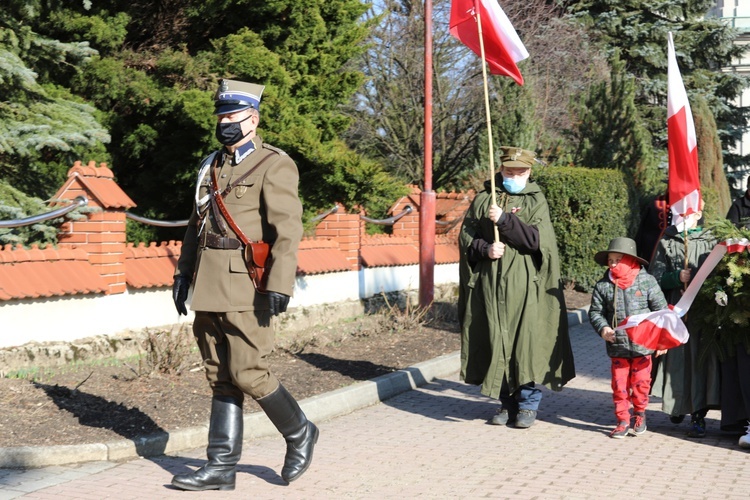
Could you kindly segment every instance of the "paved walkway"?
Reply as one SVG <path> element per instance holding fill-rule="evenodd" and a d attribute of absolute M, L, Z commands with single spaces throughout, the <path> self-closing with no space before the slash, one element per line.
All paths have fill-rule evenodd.
<path fill-rule="evenodd" d="M 321 432 L 311 470 L 289 486 L 279 478 L 285 446 L 280 436 L 246 440 L 237 478 L 237 489 L 232 492 L 181 492 L 170 488 L 171 475 L 199 467 L 206 461 L 204 446 L 180 454 L 115 462 L 101 461 L 36 469 L 0 469 L 0 499 L 146 499 L 179 498 L 328 499 L 485 498 L 598 499 L 608 496 L 669 499 L 747 499 L 750 495 L 750 452 L 737 447 L 737 436 L 719 432 L 719 412 L 708 414 L 708 437 L 695 441 L 684 436 L 687 424 L 673 425 L 659 410 L 659 401 L 652 401 L 647 412 L 649 430 L 642 436 L 616 440 L 606 437 L 614 422 L 609 380 L 609 363 L 600 340 L 587 323 L 570 327 L 578 376 L 560 393 L 545 390 L 537 424 L 527 430 L 486 425 L 485 420 L 494 413 L 497 404 L 479 395 L 478 388 L 460 383 L 456 372 L 376 404 L 336 418 L 318 422 Z"/>

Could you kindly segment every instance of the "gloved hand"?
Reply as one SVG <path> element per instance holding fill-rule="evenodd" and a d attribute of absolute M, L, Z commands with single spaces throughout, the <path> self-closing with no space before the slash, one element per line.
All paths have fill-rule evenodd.
<path fill-rule="evenodd" d="M 172 294 L 173 298 L 178 314 L 187 315 L 187 310 L 185 304 L 185 302 L 188 296 L 188 291 L 192 280 L 188 277 L 183 275 L 177 275 L 174 279 Z"/>
<path fill-rule="evenodd" d="M 289 296 L 278 292 L 270 291 L 267 294 L 269 301 L 269 305 L 270 311 L 272 315 L 277 315 L 286 311 L 290 298 Z"/>

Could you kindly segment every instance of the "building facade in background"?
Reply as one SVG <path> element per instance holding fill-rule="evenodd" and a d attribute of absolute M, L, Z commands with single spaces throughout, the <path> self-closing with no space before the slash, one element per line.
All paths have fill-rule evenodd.
<path fill-rule="evenodd" d="M 750 0 L 717 0 L 716 5 L 708 14 L 713 17 L 718 17 L 731 26 L 739 30 L 739 35 L 735 42 L 739 45 L 750 45 Z M 738 73 L 745 76 L 750 76 L 750 50 L 738 60 L 733 61 L 733 65 L 723 70 Z M 738 173 L 728 167 L 729 171 L 736 175 L 737 180 L 729 185 L 738 192 L 742 192 L 748 188 L 748 177 L 750 177 L 750 166 L 746 166 Z M 742 140 L 738 142 L 734 152 L 743 156 L 750 154 L 750 128 L 746 128 L 742 136 Z M 750 107 L 750 87 L 746 87 L 737 104 L 742 107 Z"/>

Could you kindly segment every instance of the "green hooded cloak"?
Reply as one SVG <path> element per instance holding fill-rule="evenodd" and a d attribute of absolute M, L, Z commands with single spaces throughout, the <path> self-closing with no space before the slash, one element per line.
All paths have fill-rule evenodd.
<path fill-rule="evenodd" d="M 502 382 L 506 377 L 511 395 L 521 385 L 533 382 L 558 391 L 575 376 L 575 372 L 559 269 L 559 258 L 555 236 L 546 199 L 537 183 L 529 182 L 519 194 L 509 194 L 502 188 L 502 175 L 497 175 L 497 203 L 505 212 L 515 214 L 523 223 L 536 227 L 539 232 L 539 250 L 531 254 L 523 253 L 507 244 L 503 256 L 498 260 L 482 259 L 472 267 L 466 254 L 475 237 L 479 236 L 490 243 L 494 241 L 493 222 L 487 217 L 492 201 L 490 181 L 485 182 L 485 190 L 477 194 L 468 210 L 459 235 L 460 264 L 458 311 L 462 335 L 461 358 L 461 379 L 470 384 L 481 385 L 481 393 L 491 398 L 499 398 Z"/>

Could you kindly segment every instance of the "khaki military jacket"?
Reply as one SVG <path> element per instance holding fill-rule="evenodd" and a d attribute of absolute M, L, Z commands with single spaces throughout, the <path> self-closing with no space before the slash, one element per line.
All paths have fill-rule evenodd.
<path fill-rule="evenodd" d="M 224 199 L 227 209 L 236 223 L 251 241 L 265 241 L 273 244 L 269 260 L 267 289 L 291 296 L 296 276 L 298 246 L 303 233 L 301 217 L 302 207 L 298 195 L 299 174 L 295 163 L 283 151 L 265 144 L 256 136 L 253 140 L 256 149 L 238 164 L 233 166 L 231 155 L 220 156 L 217 172 L 218 183 L 221 190 L 258 164 L 267 155 L 271 155 L 262 165 L 230 192 Z M 209 203 L 203 203 L 208 193 L 210 173 L 206 173 L 199 181 L 193 213 L 189 220 L 175 274 L 187 275 L 193 278 L 192 310 L 214 312 L 246 311 L 269 308 L 266 295 L 257 293 L 249 277 L 241 248 L 231 250 L 202 247 L 202 235 L 207 231 L 221 235 L 221 230 Z M 239 239 L 225 222 L 226 236 Z M 213 154 L 207 160 L 210 164 Z"/>

